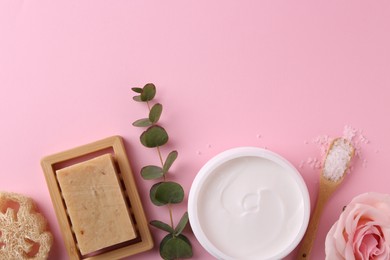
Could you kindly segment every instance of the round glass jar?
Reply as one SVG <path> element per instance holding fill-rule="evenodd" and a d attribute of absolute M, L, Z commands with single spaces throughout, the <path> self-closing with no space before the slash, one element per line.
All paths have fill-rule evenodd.
<path fill-rule="evenodd" d="M 298 244 L 304 235 L 308 224 L 310 213 L 310 200 L 307 188 L 303 179 L 295 167 L 281 156 L 268 150 L 254 147 L 238 147 L 221 153 L 210 160 L 203 166 L 195 178 L 190 190 L 188 204 L 189 220 L 194 233 L 199 242 L 210 254 L 219 259 L 258 259 L 281 259 L 289 254 Z"/>

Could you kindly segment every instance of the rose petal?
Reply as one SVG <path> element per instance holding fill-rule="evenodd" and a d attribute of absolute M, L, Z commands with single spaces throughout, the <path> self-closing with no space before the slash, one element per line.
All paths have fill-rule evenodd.
<path fill-rule="evenodd" d="M 330 230 L 326 238 L 325 247 L 326 259 L 330 260 L 337 259 L 361 259 L 365 260 L 370 259 L 390 260 L 390 194 L 370 193 L 365 193 L 355 197 L 347 206 Z"/>
<path fill-rule="evenodd" d="M 339 223 L 337 221 L 331 228 L 326 237 L 325 244 L 325 248 L 326 260 L 342 260 L 344 259 L 340 253 L 338 252 L 337 247 L 335 244 L 335 241 L 337 241 L 334 237 L 337 224 Z"/>
<path fill-rule="evenodd" d="M 361 254 L 363 260 L 364 259 L 369 259 L 370 256 L 375 255 L 376 255 L 376 252 L 378 252 L 378 237 L 372 234 L 369 234 L 364 236 L 359 247 L 360 248 L 356 248 L 358 253 Z"/>

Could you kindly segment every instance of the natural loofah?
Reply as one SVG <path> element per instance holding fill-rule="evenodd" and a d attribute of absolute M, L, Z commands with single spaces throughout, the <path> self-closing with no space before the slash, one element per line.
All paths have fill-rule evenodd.
<path fill-rule="evenodd" d="M 38 212 L 32 199 L 22 195 L 14 193 L 0 192 L 0 259 L 34 259 L 39 260 L 47 259 L 53 240 L 52 235 L 47 229 L 47 223 L 45 218 Z"/>

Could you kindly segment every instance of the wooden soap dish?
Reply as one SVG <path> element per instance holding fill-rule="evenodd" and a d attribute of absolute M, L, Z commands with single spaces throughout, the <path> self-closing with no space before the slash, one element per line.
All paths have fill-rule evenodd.
<path fill-rule="evenodd" d="M 108 138 L 43 158 L 41 162 L 50 194 L 63 237 L 66 248 L 70 258 L 76 260 L 86 259 L 91 260 L 118 259 L 146 251 L 153 247 L 153 242 L 146 217 L 142 206 L 132 172 L 127 157 L 123 142 L 121 136 L 113 136 Z M 116 245 L 107 247 L 98 251 L 83 256 L 78 248 L 78 244 L 61 190 L 56 173 L 57 170 L 88 160 L 107 153 L 111 154 L 113 158 L 117 175 L 125 201 L 137 234 L 136 238 Z"/>

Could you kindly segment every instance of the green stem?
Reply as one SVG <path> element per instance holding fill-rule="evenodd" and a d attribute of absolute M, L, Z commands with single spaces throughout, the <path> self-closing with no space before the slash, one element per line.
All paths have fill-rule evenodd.
<path fill-rule="evenodd" d="M 162 168 L 164 165 L 164 164 L 160 148 L 158 145 L 157 148 L 158 154 Z M 166 181 L 166 177 L 164 173 L 163 178 L 163 180 Z"/>
<path fill-rule="evenodd" d="M 173 230 L 174 228 L 173 217 L 172 210 L 170 202 L 167 206 L 168 206 L 170 218 L 170 223 Z"/>
<path fill-rule="evenodd" d="M 169 212 L 170 220 L 171 227 L 174 229 L 173 217 L 172 210 L 170 202 L 169 204 L 167 204 Z M 161 151 L 158 145 L 157 149 L 160 160 L 162 166 L 163 168 L 163 161 Z M 166 179 L 166 177 L 164 174 L 163 176 L 163 180 L 165 183 Z"/>
<path fill-rule="evenodd" d="M 170 221 L 171 226 L 174 230 L 173 216 L 171 204 L 166 205 L 168 206 Z M 162 167 L 164 166 L 164 162 L 163 160 L 161 151 L 159 146 L 157 146 L 157 150 L 160 161 Z M 148 101 L 146 102 L 148 107 L 149 113 L 151 109 L 150 104 Z M 166 177 L 164 174 L 163 176 L 163 180 L 165 183 L 166 179 Z"/>

